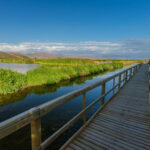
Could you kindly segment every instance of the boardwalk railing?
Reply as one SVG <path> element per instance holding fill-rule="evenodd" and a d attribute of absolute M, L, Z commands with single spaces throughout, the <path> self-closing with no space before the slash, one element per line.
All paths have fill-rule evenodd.
<path fill-rule="evenodd" d="M 150 64 L 148 64 L 148 70 L 147 68 L 148 72 L 148 76 L 149 86 L 149 105 L 150 103 Z"/>
<path fill-rule="evenodd" d="M 150 64 L 148 64 L 148 72 L 149 84 L 149 92 L 150 90 Z"/>
<path fill-rule="evenodd" d="M 74 123 L 80 118 L 83 117 L 83 121 L 85 125 L 86 121 L 86 114 L 85 114 L 90 108 L 96 104 L 101 101 L 102 106 L 105 102 L 105 96 L 107 96 L 110 92 L 114 92 L 112 97 L 118 93 L 123 85 L 134 76 L 134 75 L 139 68 L 140 68 L 141 64 L 136 64 L 119 72 L 94 84 L 88 86 L 84 88 L 72 92 L 48 102 L 24 112 L 9 119 L 0 123 L 0 139 L 1 139 L 20 129 L 25 126 L 29 124 L 31 125 L 31 132 L 32 146 L 32 150 L 41 150 L 45 149 L 49 145 L 59 136 L 65 131 Z M 43 142 L 41 140 L 41 117 L 43 116 L 57 107 L 67 102 L 80 95 L 83 95 L 83 110 L 80 112 L 69 121 L 53 134 Z M 86 101 L 86 92 L 87 92 L 101 85 L 101 97 L 92 102 L 91 104 L 86 107 L 85 103 Z M 105 90 L 106 84 L 109 80 L 113 80 L 113 88 L 106 92 Z M 118 83 L 114 80 L 118 77 Z M 116 82 L 117 84 L 114 83 Z M 117 88 L 118 90 L 115 89 Z"/>

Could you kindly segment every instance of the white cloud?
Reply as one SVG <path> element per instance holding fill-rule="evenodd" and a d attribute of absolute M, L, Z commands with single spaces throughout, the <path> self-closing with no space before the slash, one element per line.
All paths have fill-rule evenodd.
<path fill-rule="evenodd" d="M 131 40 L 127 40 L 116 42 L 105 42 L 93 41 L 89 41 L 74 43 L 67 43 L 47 42 L 25 42 L 17 44 L 4 43 L 0 43 L 0 51 L 29 53 L 34 52 L 45 52 L 67 54 L 85 55 L 89 55 L 101 57 L 111 57 L 130 58 L 146 58 L 150 57 L 150 41 L 149 39 L 145 40 L 141 39 L 135 40 L 137 39 L 133 39 Z"/>

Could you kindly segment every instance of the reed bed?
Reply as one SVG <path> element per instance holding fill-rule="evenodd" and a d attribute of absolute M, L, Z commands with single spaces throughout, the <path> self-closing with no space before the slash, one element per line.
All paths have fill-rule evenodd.
<path fill-rule="evenodd" d="M 22 74 L 14 71 L 2 69 L 0 69 L 0 94 L 4 94 L 11 93 L 18 91 L 20 89 L 30 87 L 30 86 L 47 85 L 59 83 L 60 81 L 67 80 L 75 79 L 75 78 L 83 76 L 88 76 L 94 74 L 102 73 L 106 71 L 111 71 L 115 69 L 118 69 L 123 67 L 123 64 L 121 63 L 108 63 L 98 64 L 94 64 L 90 63 L 92 64 L 79 65 L 75 66 L 60 66 L 54 67 L 42 65 L 33 70 L 28 71 L 25 75 Z"/>

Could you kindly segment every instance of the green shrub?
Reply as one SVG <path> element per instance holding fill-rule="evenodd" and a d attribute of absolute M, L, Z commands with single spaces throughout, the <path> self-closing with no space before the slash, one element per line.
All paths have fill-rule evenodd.
<path fill-rule="evenodd" d="M 14 71 L 2 69 L 0 69 L 0 93 L 4 94 L 14 92 L 16 91 L 27 84 L 27 80 L 26 76 L 20 73 Z"/>

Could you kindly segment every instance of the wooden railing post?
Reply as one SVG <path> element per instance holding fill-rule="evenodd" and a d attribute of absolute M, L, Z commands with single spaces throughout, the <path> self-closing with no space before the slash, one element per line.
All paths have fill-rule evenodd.
<path fill-rule="evenodd" d="M 40 118 L 37 119 L 31 122 L 31 134 L 32 146 L 32 150 L 36 150 L 39 146 L 40 148 L 41 140 L 41 122 Z"/>
<path fill-rule="evenodd" d="M 86 107 L 86 92 L 85 94 L 84 92 L 82 101 L 83 105 L 83 109 L 87 108 Z M 83 115 L 83 122 L 85 125 L 86 121 L 86 112 L 84 112 Z"/>
<path fill-rule="evenodd" d="M 135 68 L 136 70 L 135 71 L 137 72 L 137 65 Z"/>
<path fill-rule="evenodd" d="M 101 95 L 102 97 L 105 93 L 105 83 L 103 83 L 101 89 Z M 105 97 L 103 97 L 101 101 L 102 106 L 103 105 L 105 100 Z"/>
<path fill-rule="evenodd" d="M 132 75 L 133 77 L 135 73 L 135 67 L 133 67 L 132 72 L 133 72 Z"/>
<path fill-rule="evenodd" d="M 115 85 L 115 78 L 113 78 L 113 96 L 115 93 L 115 87 L 114 89 Z"/>
<path fill-rule="evenodd" d="M 148 74 L 149 86 L 149 98 L 150 96 L 150 65 L 148 63 Z"/>
<path fill-rule="evenodd" d="M 135 65 L 134 70 L 134 76 L 137 70 Z"/>
<path fill-rule="evenodd" d="M 121 73 L 119 76 L 118 83 L 119 81 L 118 86 L 118 92 L 120 90 L 121 86 Z"/>
<path fill-rule="evenodd" d="M 123 76 L 123 84 L 124 86 L 125 82 L 126 75 L 124 71 Z"/>
<path fill-rule="evenodd" d="M 141 66 L 141 65 L 140 63 L 138 66 L 138 70 Z"/>
<path fill-rule="evenodd" d="M 137 71 L 137 65 L 135 68 L 135 74 Z"/>
<path fill-rule="evenodd" d="M 129 77 L 131 80 L 132 74 L 132 69 L 130 69 L 130 73 Z"/>
<path fill-rule="evenodd" d="M 126 75 L 125 82 L 129 81 L 128 80 L 128 69 L 125 73 Z"/>

